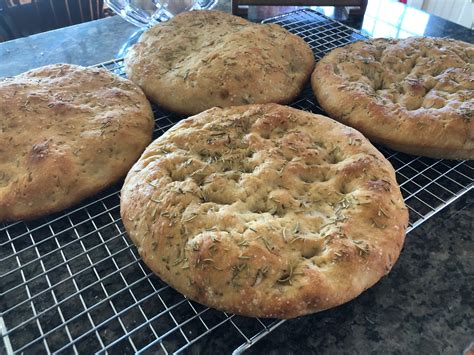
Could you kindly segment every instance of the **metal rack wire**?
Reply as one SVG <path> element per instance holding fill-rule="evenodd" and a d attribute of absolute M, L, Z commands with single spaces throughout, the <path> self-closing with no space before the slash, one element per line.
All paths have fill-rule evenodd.
<path fill-rule="evenodd" d="M 0 331 L 3 339 L 0 350 L 8 353 L 97 352 L 117 352 L 164 353 L 211 348 L 216 351 L 241 353 L 284 322 L 279 320 L 247 318 L 215 311 L 193 302 L 176 292 L 151 273 L 140 259 L 135 248 L 126 236 L 119 214 L 119 183 L 98 195 L 69 210 L 31 222 L 0 223 L 0 249 L 1 299 Z M 410 212 L 410 231 L 449 204 L 473 188 L 474 162 L 438 160 L 416 157 L 380 148 L 396 169 L 397 177 Z M 279 24 L 304 38 L 310 45 L 318 58 L 331 49 L 364 38 L 359 32 L 310 10 L 301 10 L 264 21 Z M 155 138 L 182 118 L 155 108 L 156 125 Z M 315 102 L 308 86 L 293 106 L 318 113 L 322 112 Z M 124 75 L 122 60 L 117 60 L 98 65 L 119 75 Z M 225 339 L 226 348 L 219 348 L 214 339 Z"/>

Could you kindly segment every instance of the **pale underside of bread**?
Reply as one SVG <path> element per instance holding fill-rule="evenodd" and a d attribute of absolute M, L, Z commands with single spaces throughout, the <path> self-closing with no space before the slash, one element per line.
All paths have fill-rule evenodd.
<path fill-rule="evenodd" d="M 178 15 L 169 21 L 155 26 L 143 34 L 138 43 L 131 48 L 125 59 L 127 76 L 139 85 L 150 99 L 166 109 L 183 114 L 195 114 L 209 108 L 268 102 L 289 103 L 298 95 L 309 78 L 314 66 L 314 57 L 310 48 L 303 39 L 276 25 L 265 25 L 252 23 L 239 17 L 216 11 L 193 11 Z"/>
<path fill-rule="evenodd" d="M 133 83 L 101 69 L 59 64 L 39 68 L 14 77 L 0 80 L 0 220 L 32 219 L 65 209 L 109 186 L 125 175 L 150 141 L 153 127 L 153 116 L 150 105 L 142 91 Z"/>
<path fill-rule="evenodd" d="M 351 300 L 388 273 L 398 257 L 403 244 L 408 215 L 391 165 L 361 134 L 326 117 L 274 104 L 231 107 L 226 109 L 214 108 L 182 121 L 149 146 L 127 176 L 121 195 L 121 214 L 124 226 L 146 264 L 161 278 L 187 297 L 214 308 L 248 316 L 290 318 L 330 308 Z"/>
<path fill-rule="evenodd" d="M 312 76 L 312 87 L 319 103 L 330 116 L 359 130 L 372 141 L 406 153 L 436 158 L 461 159 L 474 159 L 474 78 L 473 74 L 474 46 L 464 42 L 445 39 L 423 38 L 410 38 L 403 40 L 376 39 L 358 42 L 332 51 L 318 62 Z"/>

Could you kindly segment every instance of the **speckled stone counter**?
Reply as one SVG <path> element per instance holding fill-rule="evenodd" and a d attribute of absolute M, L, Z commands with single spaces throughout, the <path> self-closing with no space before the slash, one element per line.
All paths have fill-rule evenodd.
<path fill-rule="evenodd" d="M 114 16 L 98 20 L 68 27 L 6 42 L 0 44 L 0 77 L 12 76 L 37 67 L 57 63 L 67 63 L 88 66 L 111 60 L 120 56 L 121 50 L 128 40 L 141 30 L 118 16 Z M 230 12 L 230 1 L 220 1 L 216 9 Z"/>
<path fill-rule="evenodd" d="M 472 190 L 409 234 L 402 255 L 391 273 L 372 288 L 353 301 L 335 309 L 288 321 L 250 348 L 248 353 L 349 354 L 461 354 L 474 339 L 474 223 L 474 191 Z M 124 45 L 138 29 L 116 16 L 0 44 L 0 77 L 14 75 L 32 68 L 52 63 L 64 62 L 85 65 L 90 65 L 116 58 Z M 394 9 L 380 13 L 375 6 L 370 6 L 364 19 L 349 19 L 343 11 L 328 11 L 327 14 L 371 35 L 377 36 L 394 34 L 399 37 L 410 35 L 424 35 L 450 37 L 472 42 L 474 38 L 472 30 L 450 23 L 439 18 L 418 13 L 414 20 L 404 21 L 413 15 L 401 5 L 382 1 Z M 223 329 L 218 329 L 211 337 L 207 337 L 189 351 L 193 353 L 223 353 L 241 344 L 236 337 L 234 345 L 231 334 L 222 334 Z M 292 11 L 294 7 L 280 8 L 259 8 L 249 10 L 249 17 L 255 21 L 283 12 Z M 229 0 L 220 2 L 220 9 L 229 10 Z M 0 341 L 0 353 L 5 352 Z M 378 3 L 370 0 L 369 6 Z"/>
<path fill-rule="evenodd" d="M 86 66 L 115 58 L 120 46 L 138 29 L 117 16 L 99 20 L 52 31 L 14 40 L 0 44 L 0 76 L 11 76 L 39 66 L 56 63 L 65 63 L 78 64 Z"/>
<path fill-rule="evenodd" d="M 6 42 L 0 44 L 0 77 L 11 76 L 41 66 L 60 62 L 84 65 L 92 65 L 110 60 L 123 55 L 121 50 L 130 38 L 137 32 L 138 28 L 125 21 L 118 16 L 116 16 L 81 24 Z M 473 42 L 474 38 L 474 31 L 442 19 L 388 0 L 379 1 L 370 0 L 364 19 L 348 18 L 347 13 L 339 9 L 330 7 L 318 8 L 329 16 L 345 23 L 370 35 L 381 36 L 403 37 L 409 35 L 419 35 L 447 37 Z M 266 18 L 294 10 L 299 7 L 251 7 L 247 16 L 253 21 L 259 21 Z M 230 0 L 219 0 L 215 9 L 230 12 Z"/>
<path fill-rule="evenodd" d="M 314 315 L 288 321 L 250 348 L 250 353 L 351 354 L 461 354 L 474 339 L 474 245 L 473 241 L 474 221 L 474 192 L 467 195 L 409 234 L 400 258 L 390 274 L 358 298 L 340 307 Z"/>

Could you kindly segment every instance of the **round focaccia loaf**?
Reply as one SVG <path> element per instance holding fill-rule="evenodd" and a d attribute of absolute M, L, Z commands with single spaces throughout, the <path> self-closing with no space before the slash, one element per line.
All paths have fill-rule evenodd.
<path fill-rule="evenodd" d="M 97 192 L 121 178 L 138 158 L 150 141 L 153 128 L 153 117 L 150 105 L 142 91 L 134 84 L 103 69 L 91 68 L 63 64 L 42 67 L 11 78 L 0 79 L 0 220 L 30 219 L 62 210 Z"/>
<path fill-rule="evenodd" d="M 125 58 L 127 76 L 139 85 L 150 99 L 166 109 L 183 114 L 195 114 L 215 106 L 224 107 L 254 103 L 287 103 L 292 101 L 299 93 L 312 72 L 314 65 L 314 55 L 304 40 L 277 25 L 265 25 L 252 23 L 239 17 L 216 11 L 193 11 L 180 14 L 168 21 L 155 26 L 144 33 L 137 44 L 132 47 Z"/>
<path fill-rule="evenodd" d="M 317 100 L 330 116 L 361 131 L 369 139 L 396 150 L 412 154 L 437 158 L 460 159 L 474 159 L 474 78 L 473 74 L 474 54 L 474 46 L 465 42 L 449 39 L 415 37 L 401 40 L 377 39 L 359 42 L 333 50 L 319 61 L 312 75 L 312 86 Z"/>
<path fill-rule="evenodd" d="M 161 278 L 175 289 L 192 299 L 211 307 L 247 316 L 289 318 L 330 308 L 351 300 L 388 273 L 398 257 L 404 241 L 408 215 L 391 165 L 360 133 L 326 117 L 274 104 L 211 109 L 182 121 L 149 146 L 127 176 L 121 195 L 121 215 L 126 229 L 146 264 Z"/>

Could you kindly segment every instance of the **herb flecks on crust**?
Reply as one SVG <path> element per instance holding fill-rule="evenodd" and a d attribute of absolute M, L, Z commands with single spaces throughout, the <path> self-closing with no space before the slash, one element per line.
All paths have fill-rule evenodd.
<path fill-rule="evenodd" d="M 304 40 L 277 25 L 268 25 L 256 24 L 236 16 L 216 11 L 193 11 L 178 15 L 169 21 L 157 25 L 143 34 L 137 44 L 131 48 L 125 59 L 127 76 L 141 86 L 149 98 L 163 107 L 175 112 L 186 114 L 195 114 L 210 108 L 269 102 L 284 103 L 290 102 L 297 96 L 308 79 L 314 67 L 314 58 L 311 50 Z"/>
<path fill-rule="evenodd" d="M 361 131 L 370 140 L 407 153 L 437 158 L 460 159 L 474 159 L 474 75 L 473 71 L 474 59 L 474 45 L 460 41 L 449 39 L 415 37 L 401 40 L 375 39 L 359 42 L 333 50 L 319 61 L 312 75 L 312 84 L 317 100 L 330 116 Z"/>
<path fill-rule="evenodd" d="M 65 64 L 58 64 L 38 68 L 11 78 L 0 79 L 0 220 L 32 219 L 65 209 L 87 197 L 91 196 L 123 177 L 150 142 L 153 128 L 153 116 L 150 105 L 140 88 L 128 80 L 119 77 L 104 69 L 90 68 Z"/>
<path fill-rule="evenodd" d="M 215 108 L 184 120 L 151 144 L 129 174 L 122 190 L 121 213 L 126 229 L 146 264 L 166 282 L 190 298 L 212 307 L 244 315 L 288 318 L 333 307 L 355 297 L 389 271 L 400 253 L 407 223 L 407 213 L 391 166 L 383 157 L 361 134 L 326 117 L 274 104 L 242 106 L 224 109 Z"/>

